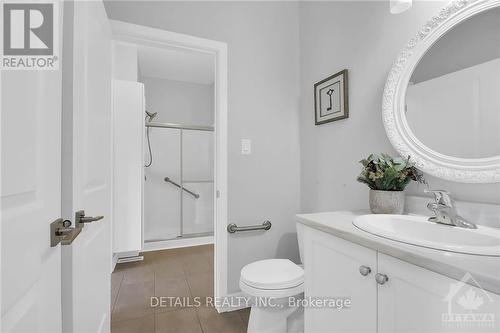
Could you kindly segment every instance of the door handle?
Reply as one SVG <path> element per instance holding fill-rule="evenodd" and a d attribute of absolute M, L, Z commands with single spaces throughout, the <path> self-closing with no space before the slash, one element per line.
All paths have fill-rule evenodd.
<path fill-rule="evenodd" d="M 84 210 L 80 210 L 75 213 L 75 222 L 77 227 L 82 228 L 84 227 L 85 223 L 89 223 L 93 222 L 98 221 L 104 218 L 104 216 L 91 216 L 87 217 L 85 216 L 85 212 Z"/>
<path fill-rule="evenodd" d="M 75 228 L 71 228 L 72 221 L 67 220 L 63 220 L 61 217 L 50 224 L 50 243 L 51 247 L 55 247 L 60 243 L 63 245 L 70 245 L 73 241 L 80 233 L 82 229 L 77 227 Z"/>

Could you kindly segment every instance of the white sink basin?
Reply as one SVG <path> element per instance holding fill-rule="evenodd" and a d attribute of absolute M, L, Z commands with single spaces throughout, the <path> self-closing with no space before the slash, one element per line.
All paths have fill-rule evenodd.
<path fill-rule="evenodd" d="M 496 256 L 500 256 L 500 229 L 486 227 L 478 225 L 478 229 L 468 229 L 429 222 L 426 217 L 422 216 L 376 214 L 378 215 L 365 215 L 354 218 L 353 224 L 360 229 L 366 232 L 382 237 L 412 245 L 446 251 L 477 255 Z"/>

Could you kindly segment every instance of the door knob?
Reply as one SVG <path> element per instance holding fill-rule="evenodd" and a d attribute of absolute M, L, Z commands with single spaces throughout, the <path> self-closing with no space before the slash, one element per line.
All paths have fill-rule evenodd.
<path fill-rule="evenodd" d="M 378 273 L 375 275 L 375 279 L 378 284 L 382 285 L 386 283 L 389 279 L 387 275 Z"/>
<path fill-rule="evenodd" d="M 83 228 L 86 222 L 87 223 L 98 221 L 104 218 L 104 216 L 88 216 L 90 217 L 85 216 L 85 212 L 84 210 L 80 210 L 75 213 L 75 222 L 77 227 Z"/>
<path fill-rule="evenodd" d="M 362 276 L 366 276 L 371 273 L 371 268 L 367 266 L 363 265 L 362 265 L 359 267 L 359 271 Z"/>

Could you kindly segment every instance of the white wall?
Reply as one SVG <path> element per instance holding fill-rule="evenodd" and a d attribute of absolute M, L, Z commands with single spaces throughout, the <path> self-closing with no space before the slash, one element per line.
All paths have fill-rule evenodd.
<path fill-rule="evenodd" d="M 117 80 L 137 82 L 138 76 L 138 51 L 136 46 L 131 44 L 114 41 L 112 41 L 112 51 L 111 55 L 112 59 L 112 78 Z M 122 237 L 117 235 L 116 226 L 119 222 L 116 218 L 115 210 L 116 205 L 114 195 L 112 199 L 113 203 L 113 221 L 112 225 L 115 240 L 116 239 Z M 116 109 L 113 112 L 113 122 L 115 123 L 121 119 L 120 110 Z M 113 149 L 117 150 L 117 144 L 115 138 L 113 138 Z M 126 254 L 121 254 L 124 256 L 135 255 L 131 252 Z M 113 245 L 113 250 L 121 250 Z M 115 188 L 115 184 L 113 180 L 112 187 Z M 116 160 L 112 162 L 116 165 Z M 114 239 L 113 243 L 117 243 Z M 112 132 L 115 132 L 114 128 Z"/>
<path fill-rule="evenodd" d="M 243 265 L 257 259 L 276 257 L 298 259 L 298 251 L 295 233 L 295 215 L 299 210 L 299 177 L 298 92 L 299 73 L 298 6 L 297 2 L 131 2 L 106 2 L 110 18 L 221 41 L 228 43 L 229 63 L 229 118 L 228 175 L 229 221 L 240 225 L 257 224 L 269 218 L 274 226 L 268 232 L 230 235 L 228 247 L 229 263 L 229 292 L 237 292 L 240 270 Z M 252 140 L 252 155 L 241 155 L 240 141 L 244 137 Z"/>
<path fill-rule="evenodd" d="M 398 53 L 423 24 L 444 6 L 446 2 L 414 2 L 411 10 L 399 15 L 390 15 L 388 2 L 335 2 L 300 2 L 301 84 L 300 133 L 301 137 L 301 195 L 302 211 L 307 212 L 368 207 L 368 192 L 366 186 L 355 182 L 360 170 L 359 160 L 372 152 L 396 153 L 386 137 L 381 118 L 382 93 L 389 70 Z M 314 126 L 313 84 L 345 68 L 349 69 L 349 88 L 350 118 L 318 126 Z M 431 188 L 446 188 L 457 198 L 465 201 L 500 203 L 500 184 L 461 184 L 426 176 Z M 410 186 L 409 193 L 422 195 L 422 187 Z"/>
<path fill-rule="evenodd" d="M 159 112 L 154 122 L 167 122 L 191 125 L 201 125 L 212 126 L 214 123 L 214 88 L 213 84 L 201 84 L 168 80 L 166 79 L 147 77 L 141 77 L 139 80 L 145 84 L 146 109 L 150 112 Z M 175 64 L 170 65 L 175 66 Z"/>
<path fill-rule="evenodd" d="M 112 52 L 113 61 L 112 62 L 112 74 L 114 79 L 130 81 L 137 81 L 138 77 L 138 54 L 137 47 L 130 44 L 113 41 Z"/>
<path fill-rule="evenodd" d="M 113 173 L 113 189 L 112 193 L 113 203 L 113 252 L 118 253 L 130 251 L 139 251 L 142 247 L 142 224 L 143 214 L 142 210 L 143 170 L 142 156 L 143 142 L 137 138 L 142 138 L 144 131 L 144 119 L 143 115 L 144 103 L 144 86 L 140 83 L 131 81 L 113 80 Z"/>

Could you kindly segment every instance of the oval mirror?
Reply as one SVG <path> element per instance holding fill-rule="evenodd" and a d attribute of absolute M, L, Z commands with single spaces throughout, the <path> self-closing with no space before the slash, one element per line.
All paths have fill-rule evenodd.
<path fill-rule="evenodd" d="M 486 158 L 500 155 L 500 8 L 493 8 L 470 17 L 449 30 L 431 46 L 420 60 L 412 74 L 407 88 L 405 116 L 411 131 L 424 145 L 437 152 L 450 156 L 467 159 L 474 158 Z"/>
<path fill-rule="evenodd" d="M 500 182 L 500 1 L 454 1 L 428 22 L 400 55 L 389 75 L 384 95 L 384 123 L 389 139 L 402 156 L 411 156 L 422 170 L 438 177 L 463 182 Z"/>

